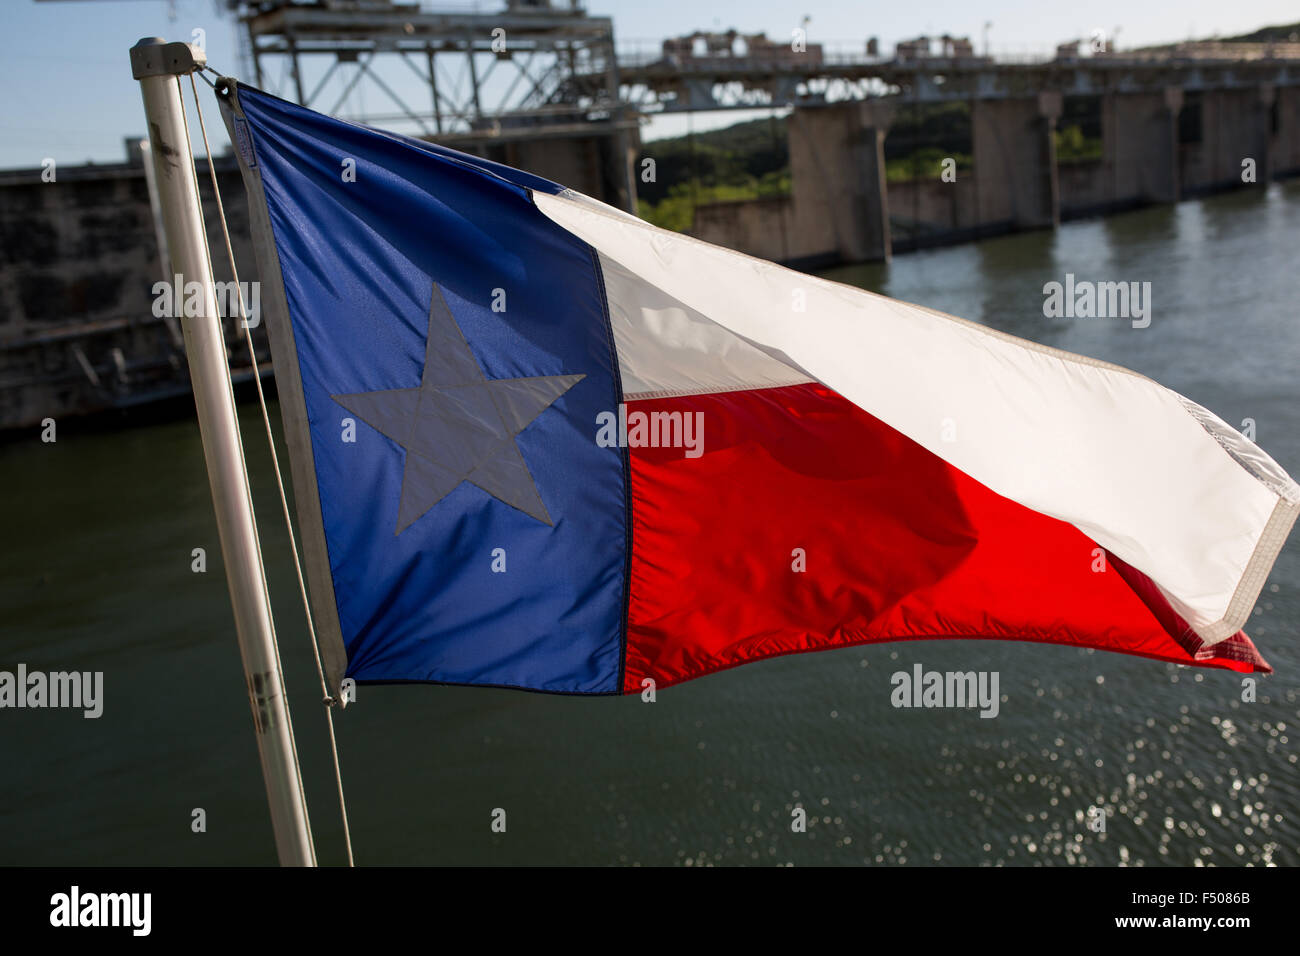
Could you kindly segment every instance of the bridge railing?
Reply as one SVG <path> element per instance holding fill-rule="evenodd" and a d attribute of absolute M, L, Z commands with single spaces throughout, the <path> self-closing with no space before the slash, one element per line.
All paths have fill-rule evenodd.
<path fill-rule="evenodd" d="M 806 60 L 784 45 L 754 53 L 737 55 L 719 54 L 665 54 L 662 41 L 650 40 L 619 41 L 616 51 L 619 67 L 623 69 L 641 69 L 660 63 L 682 72 L 724 72 L 730 69 L 738 70 L 760 68 L 798 72 L 815 66 L 849 67 L 893 63 L 929 63 L 937 67 L 952 63 L 986 61 L 981 51 L 962 59 L 932 55 L 898 60 L 892 47 L 875 55 L 868 55 L 866 41 L 822 43 L 810 41 Z M 1027 48 L 999 48 L 992 51 L 993 62 L 1007 64 L 1036 64 L 1050 62 L 1055 59 L 1055 51 Z"/>
<path fill-rule="evenodd" d="M 804 72 L 819 66 L 838 67 L 868 66 L 891 63 L 902 65 L 931 65 L 938 69 L 954 65 L 984 63 L 1018 66 L 1058 63 L 1117 62 L 1174 62 L 1190 60 L 1242 61 L 1263 60 L 1300 60 L 1300 43 L 1290 42 L 1265 43 L 1234 43 L 1198 41 L 1139 49 L 1094 53 L 1082 46 L 1077 54 L 1031 47 L 994 47 L 989 58 L 978 51 L 972 56 L 956 58 L 931 55 L 898 59 L 892 49 L 885 55 L 868 56 L 865 43 L 809 44 L 808 59 L 804 60 L 784 46 L 754 54 L 725 55 L 664 54 L 661 41 L 644 40 L 618 43 L 617 56 L 620 69 L 638 69 L 660 64 L 682 73 L 725 73 L 730 71 L 769 70 L 773 72 Z"/>

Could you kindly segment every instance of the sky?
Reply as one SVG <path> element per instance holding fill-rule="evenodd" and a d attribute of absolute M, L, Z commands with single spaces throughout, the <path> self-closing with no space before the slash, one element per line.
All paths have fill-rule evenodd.
<path fill-rule="evenodd" d="M 868 36 L 877 36 L 886 52 L 895 42 L 924 34 L 965 35 L 982 48 L 986 22 L 993 54 L 1050 54 L 1057 43 L 1100 30 L 1117 35 L 1118 48 L 1245 32 L 1267 25 L 1294 22 L 1300 16 L 1294 0 L 1252 0 L 1250 4 L 1205 0 L 1098 0 L 1085 4 L 1056 4 L 1042 0 L 928 0 L 923 4 L 864 2 L 858 0 L 746 0 L 586 0 L 590 14 L 612 16 L 618 47 L 657 48 L 662 38 L 704 30 L 764 31 L 772 38 L 788 38 L 806 15 L 809 41 L 829 48 L 862 49 Z M 234 20 L 220 14 L 217 0 L 0 0 L 0 85 L 8 94 L 0 116 L 0 168 L 36 168 L 49 156 L 66 165 L 124 160 L 123 140 L 145 130 L 138 87 L 129 74 L 128 49 L 142 36 L 191 41 L 195 29 L 203 30 L 209 63 L 224 73 L 239 72 Z M 682 134 L 690 123 L 696 131 L 742 120 L 744 113 L 715 113 L 653 120 L 641 133 L 645 139 Z M 200 86 L 215 151 L 223 151 L 226 139 L 210 91 Z M 492 12 L 502 8 L 504 0 L 457 1 L 426 6 Z"/>

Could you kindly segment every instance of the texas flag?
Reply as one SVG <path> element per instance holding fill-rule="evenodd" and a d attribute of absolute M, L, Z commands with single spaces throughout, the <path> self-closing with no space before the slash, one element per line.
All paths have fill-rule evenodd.
<path fill-rule="evenodd" d="M 1300 508 L 1300 487 L 1261 450 L 1206 409 L 1139 374 L 926 309 L 813 277 L 671 233 L 538 177 L 425 142 L 345 123 L 226 80 L 225 116 L 245 174 L 314 612 L 331 680 L 489 685 L 574 694 L 632 694 L 778 655 L 897 640 L 976 638 L 1074 645 L 1237 671 L 1269 670 L 1242 628 Z"/>

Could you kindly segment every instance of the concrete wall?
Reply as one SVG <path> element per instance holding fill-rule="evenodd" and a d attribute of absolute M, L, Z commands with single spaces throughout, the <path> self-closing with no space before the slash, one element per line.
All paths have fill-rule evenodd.
<path fill-rule="evenodd" d="M 956 182 L 945 182 L 939 179 L 916 179 L 888 183 L 888 202 L 891 235 L 894 251 L 958 241 L 962 238 L 972 238 L 980 234 L 976 186 L 973 175 L 964 171 L 958 173 Z"/>
<path fill-rule="evenodd" d="M 1104 160 L 1074 160 L 1058 163 L 1058 174 L 1061 214 L 1063 219 L 1090 214 L 1110 208 L 1113 202 L 1113 178 Z"/>
<path fill-rule="evenodd" d="M 747 254 L 779 262 L 789 262 L 800 258 L 793 254 L 790 242 L 797 234 L 794 212 L 794 201 L 789 197 L 777 197 L 734 202 L 719 202 L 703 204 L 696 207 L 693 227 L 691 234 L 707 242 L 733 249 L 743 249 Z"/>
<path fill-rule="evenodd" d="M 188 379 L 179 325 L 153 316 L 153 284 L 164 278 L 142 164 L 57 167 L 55 182 L 43 182 L 40 170 L 0 173 L 0 428 L 28 425 L 47 416 L 95 411 L 150 396 L 188 390 Z M 219 181 L 243 282 L 258 279 L 248 229 L 247 205 L 240 176 L 231 160 L 220 163 Z M 218 280 L 230 279 L 216 206 L 205 169 L 201 167 L 200 188 Z M 229 345 L 238 349 L 236 365 L 247 364 L 246 351 L 234 322 L 227 324 Z"/>
<path fill-rule="evenodd" d="M 39 170 L 0 174 L 0 334 L 5 338 L 48 332 L 53 327 L 152 311 L 152 284 L 165 275 L 158 253 L 155 229 L 142 165 L 117 165 L 58 169 L 56 182 L 41 182 Z M 255 271 L 248 225 L 248 209 L 241 178 L 231 159 L 220 162 L 218 178 L 237 261 Z M 201 166 L 200 188 L 217 278 L 229 278 L 216 203 L 205 168 Z M 240 277 L 242 281 L 257 278 L 254 273 Z"/>
<path fill-rule="evenodd" d="M 112 314 L 121 309 L 138 308 L 144 300 L 129 278 L 157 263 L 152 219 L 142 170 L 118 167 L 79 176 L 75 170 L 64 171 L 63 182 L 41 183 L 39 173 L 8 177 L 0 183 L 0 304 L 0 335 L 18 335 L 49 324 Z"/>

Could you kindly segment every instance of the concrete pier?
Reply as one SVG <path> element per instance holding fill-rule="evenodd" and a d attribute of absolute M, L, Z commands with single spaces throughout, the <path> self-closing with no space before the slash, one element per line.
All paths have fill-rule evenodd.
<path fill-rule="evenodd" d="M 887 259 L 891 253 L 887 191 L 883 145 L 893 113 L 887 102 L 863 101 L 822 109 L 798 110 L 791 116 L 789 132 L 794 234 L 787 258 L 808 261 L 821 257 L 852 261 Z"/>
<path fill-rule="evenodd" d="M 1042 92 L 1033 97 L 975 101 L 971 104 L 977 225 L 987 229 L 1006 231 L 1050 227 L 1058 224 L 1060 199 L 1055 150 L 1054 133 L 1062 107 L 1062 96 L 1056 92 Z"/>
<path fill-rule="evenodd" d="M 1201 194 L 1243 185 L 1243 159 L 1256 160 L 1256 182 L 1268 182 L 1271 150 L 1270 120 L 1274 95 L 1272 88 L 1260 86 L 1255 88 L 1198 91 L 1186 97 L 1183 110 L 1194 109 L 1199 114 L 1183 125 L 1180 159 L 1181 194 L 1185 196 Z"/>
<path fill-rule="evenodd" d="M 1103 135 L 1104 160 L 1108 168 L 1109 194 L 1106 200 L 1113 205 L 1176 202 L 1180 195 L 1180 177 L 1178 151 L 1178 118 L 1183 102 L 1183 91 L 1178 88 L 1167 88 L 1158 93 L 1112 94 L 1102 98 L 1103 126 L 1110 135 Z"/>

